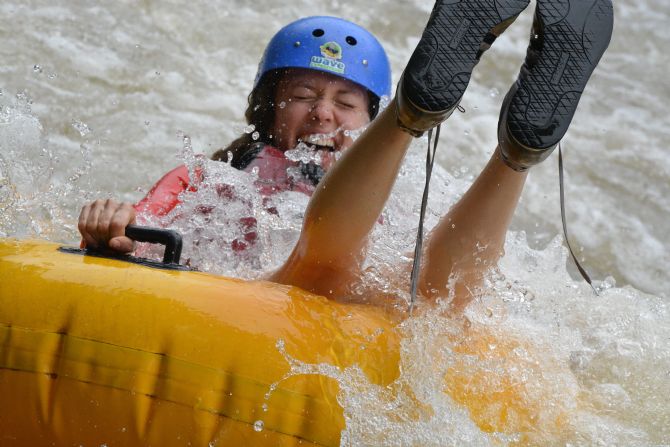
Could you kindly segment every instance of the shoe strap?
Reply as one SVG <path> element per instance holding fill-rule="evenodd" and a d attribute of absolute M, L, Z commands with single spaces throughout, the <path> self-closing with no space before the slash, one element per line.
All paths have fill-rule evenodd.
<path fill-rule="evenodd" d="M 422 198 L 414 255 L 413 263 L 410 281 L 410 300 L 409 313 L 411 314 L 416 300 L 418 281 L 420 269 L 420 262 L 422 253 L 423 237 L 424 222 L 429 192 L 429 186 L 433 168 L 435 157 L 440 135 L 441 124 L 434 129 L 428 130 L 428 140 L 426 162 L 426 167 L 425 184 Z M 435 129 L 435 137 L 433 142 L 433 132 Z M 433 144 L 431 152 L 431 143 Z"/>
<path fill-rule="evenodd" d="M 593 284 L 591 278 L 578 260 L 571 246 L 568 236 L 567 225 L 565 213 L 565 198 L 564 185 L 563 164 L 562 149 L 559 141 L 558 150 L 559 182 L 561 215 L 565 241 L 572 258 L 579 272 L 584 279 L 591 287 L 596 295 L 599 295 L 597 290 Z"/>

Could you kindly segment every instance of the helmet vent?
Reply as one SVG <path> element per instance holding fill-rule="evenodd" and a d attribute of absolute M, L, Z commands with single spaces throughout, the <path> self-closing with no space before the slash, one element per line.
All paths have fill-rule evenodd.
<path fill-rule="evenodd" d="M 354 46 L 357 44 L 357 40 L 353 37 L 351 36 L 347 36 L 345 40 L 349 45 Z"/>
<path fill-rule="evenodd" d="M 320 37 L 324 35 L 325 33 L 323 29 L 318 28 L 313 30 L 312 35 L 315 37 Z"/>

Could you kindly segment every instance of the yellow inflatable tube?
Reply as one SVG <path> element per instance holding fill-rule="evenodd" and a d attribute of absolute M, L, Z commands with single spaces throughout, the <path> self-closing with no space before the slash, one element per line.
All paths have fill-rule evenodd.
<path fill-rule="evenodd" d="M 396 386 L 399 373 L 399 334 L 391 317 L 373 306 L 335 303 L 296 288 L 264 282 L 248 282 L 195 272 L 162 270 L 123 261 L 62 252 L 52 242 L 0 240 L 0 446 L 38 446 L 338 446 L 345 419 L 337 400 L 338 382 L 323 375 L 291 375 L 287 355 L 308 364 L 325 363 L 343 368 L 358 364 L 372 384 Z M 556 388 L 553 377 L 561 377 L 561 366 L 551 365 L 528 341 L 512 334 L 491 332 L 488 327 L 471 325 L 451 332 L 443 339 L 455 354 L 445 375 L 443 389 L 457 405 L 465 407 L 474 423 L 484 432 L 514 434 L 520 445 L 543 445 L 565 431 L 570 415 L 548 391 Z M 534 377 L 527 390 L 525 376 Z M 281 339 L 285 352 L 277 348 Z"/>
<path fill-rule="evenodd" d="M 290 366 L 276 344 L 283 339 L 287 353 L 303 362 L 332 364 L 343 368 L 358 363 L 373 383 L 388 384 L 398 376 L 398 341 L 389 318 L 379 308 L 338 304 L 295 288 L 270 283 L 241 281 L 194 272 L 158 270 L 121 261 L 59 252 L 56 244 L 33 241 L 0 240 L 0 445 L 23 446 L 53 445 L 164 446 L 313 446 L 338 446 L 344 421 L 337 399 L 337 382 L 321 375 L 301 375 L 282 380 Z M 266 398 L 273 383 L 277 388 Z"/>

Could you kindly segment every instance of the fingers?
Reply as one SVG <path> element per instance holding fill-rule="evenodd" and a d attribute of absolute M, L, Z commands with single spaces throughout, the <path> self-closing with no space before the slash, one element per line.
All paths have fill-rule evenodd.
<path fill-rule="evenodd" d="M 112 199 L 108 199 L 98 213 L 97 218 L 91 225 L 95 225 L 98 240 L 105 245 L 110 239 L 110 224 L 118 209 L 121 204 Z"/>
<path fill-rule="evenodd" d="M 131 253 L 134 249 L 134 241 L 127 237 L 123 236 L 121 237 L 113 238 L 109 240 L 108 246 L 115 251 L 122 253 Z"/>
<path fill-rule="evenodd" d="M 96 201 L 83 207 L 79 217 L 78 228 L 87 246 L 93 248 L 98 247 L 97 226 L 98 215 L 100 212 L 104 202 L 101 200 L 96 200 Z"/>
<path fill-rule="evenodd" d="M 128 203 L 120 203 L 116 210 L 109 221 L 108 227 L 109 243 L 109 247 L 117 251 L 125 253 L 132 251 L 134 247 L 134 243 L 132 240 L 125 236 L 125 228 L 130 224 L 135 223 L 135 211 L 132 205 Z"/>
<path fill-rule="evenodd" d="M 78 229 L 82 237 L 81 248 L 91 245 L 92 241 L 87 233 L 86 228 L 86 217 L 88 216 L 90 209 L 90 205 L 85 205 L 82 209 L 79 216 L 78 223 Z"/>
<path fill-rule="evenodd" d="M 83 207 L 78 222 L 78 227 L 86 246 L 93 247 L 109 247 L 117 251 L 126 253 L 132 251 L 133 247 L 133 241 L 125 237 L 125 227 L 129 224 L 135 222 L 135 211 L 131 204 L 118 202 L 112 199 L 106 200 L 98 200 Z"/>

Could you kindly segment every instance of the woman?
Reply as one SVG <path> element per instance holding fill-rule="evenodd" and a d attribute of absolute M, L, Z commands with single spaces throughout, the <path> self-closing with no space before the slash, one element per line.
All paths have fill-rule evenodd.
<path fill-rule="evenodd" d="M 261 62 L 246 117 L 269 145 L 256 145 L 250 137 L 244 135 L 214 157 L 222 160 L 232 151 L 232 165 L 242 170 L 254 166 L 281 189 L 298 189 L 311 194 L 299 240 L 285 263 L 267 278 L 276 282 L 294 285 L 328 297 L 340 297 L 360 274 L 368 236 L 382 211 L 411 140 L 445 120 L 458 105 L 480 56 L 528 4 L 528 0 L 513 0 L 502 3 L 492 0 L 450 2 L 438 0 L 422 37 L 405 70 L 392 103 L 376 117 L 354 143 L 346 132 L 367 125 L 377 114 L 379 98 L 390 91 L 389 63 L 378 42 L 365 30 L 341 19 L 312 17 L 289 24 L 272 39 Z M 530 167 L 548 157 L 567 130 L 584 87 L 610 40 L 612 25 L 611 0 L 538 0 L 528 54 L 519 76 L 504 100 L 498 127 L 499 144 L 489 162 L 468 191 L 439 222 L 427 239 L 419 285 L 422 295 L 431 298 L 454 293 L 453 307 L 460 309 L 470 301 L 475 287 L 501 256 L 506 232 Z M 87 246 L 105 245 L 122 252 L 132 251 L 132 242 L 124 236 L 125 226 L 135 220 L 134 206 L 109 200 L 95 202 L 83 208 L 78 225 Z M 301 168 L 317 186 L 296 185 L 284 172 L 291 163 L 282 153 L 304 141 L 327 156 L 341 152 L 338 163 L 326 163 L 327 173 L 321 180 L 308 165 Z M 161 181 L 138 207 L 148 209 L 165 182 Z M 177 194 L 197 182 L 178 176 Z"/>

